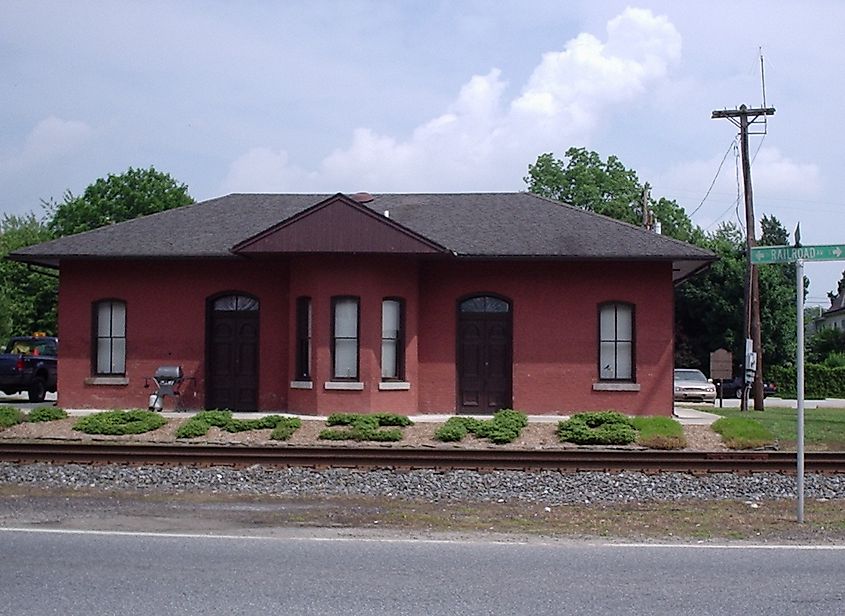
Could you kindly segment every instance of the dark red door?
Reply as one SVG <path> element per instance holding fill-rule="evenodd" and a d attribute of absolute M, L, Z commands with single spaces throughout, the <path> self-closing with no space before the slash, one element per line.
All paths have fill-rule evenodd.
<path fill-rule="evenodd" d="M 485 296 L 467 299 L 459 304 L 457 361 L 458 383 L 458 411 L 466 413 L 491 414 L 503 408 L 510 408 L 512 404 L 512 332 L 510 306 L 506 301 L 494 297 Z"/>
<path fill-rule="evenodd" d="M 257 300 L 244 296 L 225 296 L 214 301 L 209 310 L 209 327 L 207 373 L 206 407 L 212 409 L 227 409 L 235 411 L 248 411 L 257 409 L 258 375 L 259 312 Z"/>

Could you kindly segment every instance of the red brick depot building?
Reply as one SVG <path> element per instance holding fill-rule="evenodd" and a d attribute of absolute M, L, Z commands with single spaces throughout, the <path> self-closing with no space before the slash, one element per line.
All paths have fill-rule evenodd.
<path fill-rule="evenodd" d="M 713 253 L 624 223 L 527 193 L 338 195 L 233 194 L 22 249 L 9 256 L 15 260 L 59 269 L 59 404 L 66 408 L 147 407 L 146 379 L 161 365 L 181 365 L 187 377 L 179 403 L 184 407 L 272 411 L 325 415 L 335 412 L 458 413 L 488 414 L 505 407 L 535 414 L 614 409 L 633 414 L 670 414 L 673 400 L 673 286 L 710 264 Z"/>

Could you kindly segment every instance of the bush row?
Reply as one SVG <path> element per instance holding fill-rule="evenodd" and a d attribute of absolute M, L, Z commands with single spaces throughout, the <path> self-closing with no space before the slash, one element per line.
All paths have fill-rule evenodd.
<path fill-rule="evenodd" d="M 66 418 L 68 415 L 63 409 L 51 406 L 37 407 L 25 414 L 20 410 L 14 407 L 7 406 L 5 407 L 0 407 L 0 428 L 7 428 L 23 422 L 41 422 L 57 420 Z"/>
<path fill-rule="evenodd" d="M 569 442 L 582 445 L 626 445 L 635 442 L 642 446 L 655 449 L 678 449 L 686 446 L 682 425 L 670 417 L 630 417 L 615 411 L 604 411 L 577 414 L 569 419 L 559 422 L 556 432 L 561 442 Z"/>
<path fill-rule="evenodd" d="M 231 433 L 263 429 L 271 429 L 271 440 L 287 440 L 301 425 L 301 421 L 297 418 L 272 415 L 254 419 L 238 419 L 233 417 L 231 411 L 225 410 L 211 410 L 198 413 L 177 429 L 176 438 L 195 438 L 206 435 L 212 426 L 216 427 Z"/>
<path fill-rule="evenodd" d="M 391 413 L 361 414 L 337 413 L 329 416 L 326 421 L 327 426 L 342 426 L 342 428 L 333 427 L 322 430 L 319 434 L 319 439 L 330 440 L 347 440 L 385 442 L 395 442 L 401 440 L 403 435 L 401 428 L 414 424 L 408 417 Z"/>
<path fill-rule="evenodd" d="M 560 441 L 583 445 L 625 445 L 635 442 L 646 447 L 658 449 L 675 449 L 686 447 L 682 426 L 676 420 L 666 417 L 630 417 L 615 411 L 578 413 L 558 423 L 556 433 Z M 258 419 L 236 419 L 228 409 L 199 412 L 177 429 L 176 436 L 181 439 L 197 438 L 206 434 L 212 426 L 233 433 L 251 430 L 271 429 L 271 440 L 287 440 L 301 425 L 301 419 L 272 414 Z M 367 415 L 340 413 L 328 416 L 326 423 L 330 427 L 320 432 L 319 438 L 327 440 L 349 440 L 385 442 L 402 440 L 402 427 L 414 424 L 407 416 L 385 413 Z M 471 417 L 451 417 L 435 433 L 435 439 L 445 442 L 460 441 L 469 434 L 499 444 L 509 443 L 516 439 L 527 424 L 526 414 L 508 409 L 497 412 L 490 420 Z M 140 409 L 126 411 L 112 411 L 92 414 L 78 419 L 72 429 L 90 434 L 121 435 L 149 432 L 165 425 L 168 421 L 158 413 Z M 749 418 L 722 418 L 713 424 L 713 429 L 720 434 L 728 447 L 742 449 L 771 445 L 773 439 L 771 433 L 757 421 Z M 38 407 L 26 415 L 14 407 L 0 407 L 0 428 L 10 427 L 23 421 L 40 422 L 66 418 L 68 413 L 56 407 Z"/>
<path fill-rule="evenodd" d="M 814 399 L 835 398 L 845 398 L 845 367 L 831 367 L 821 364 L 806 363 L 804 373 L 805 397 Z M 767 368 L 768 378 L 776 383 L 779 396 L 793 398 L 797 396 L 797 373 L 795 365 L 771 366 Z"/>
<path fill-rule="evenodd" d="M 499 411 L 490 419 L 480 419 L 472 417 L 453 417 L 448 420 L 435 433 L 435 439 L 445 442 L 461 441 L 468 433 L 472 433 L 478 438 L 487 439 L 497 444 L 509 443 L 516 439 L 527 424 L 527 416 L 517 411 L 508 409 Z"/>

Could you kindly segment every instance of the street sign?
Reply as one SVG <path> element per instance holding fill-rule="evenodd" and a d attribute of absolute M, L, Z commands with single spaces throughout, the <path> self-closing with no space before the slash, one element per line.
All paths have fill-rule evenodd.
<path fill-rule="evenodd" d="M 751 264 L 796 263 L 796 288 L 797 342 L 796 365 L 797 415 L 797 470 L 798 522 L 803 524 L 804 518 L 804 350 L 804 261 L 845 260 L 845 244 L 825 245 L 791 247 L 787 246 L 759 246 L 751 247 Z M 798 244 L 800 236 L 800 229 L 796 228 L 795 239 Z"/>
<path fill-rule="evenodd" d="M 845 243 L 836 245 L 822 245 L 795 247 L 791 246 L 756 246 L 751 248 L 751 260 L 752 264 L 788 263 L 800 260 L 811 261 L 845 260 Z"/>

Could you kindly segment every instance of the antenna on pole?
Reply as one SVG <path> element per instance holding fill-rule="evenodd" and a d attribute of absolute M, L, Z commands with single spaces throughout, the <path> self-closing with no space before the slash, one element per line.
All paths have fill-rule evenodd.
<path fill-rule="evenodd" d="M 764 62 L 764 57 L 763 55 L 762 46 L 758 47 L 759 53 L 762 96 L 762 108 L 767 108 L 766 99 L 766 92 Z M 767 135 L 767 116 L 763 115 L 762 119 L 763 127 L 763 135 Z"/>

